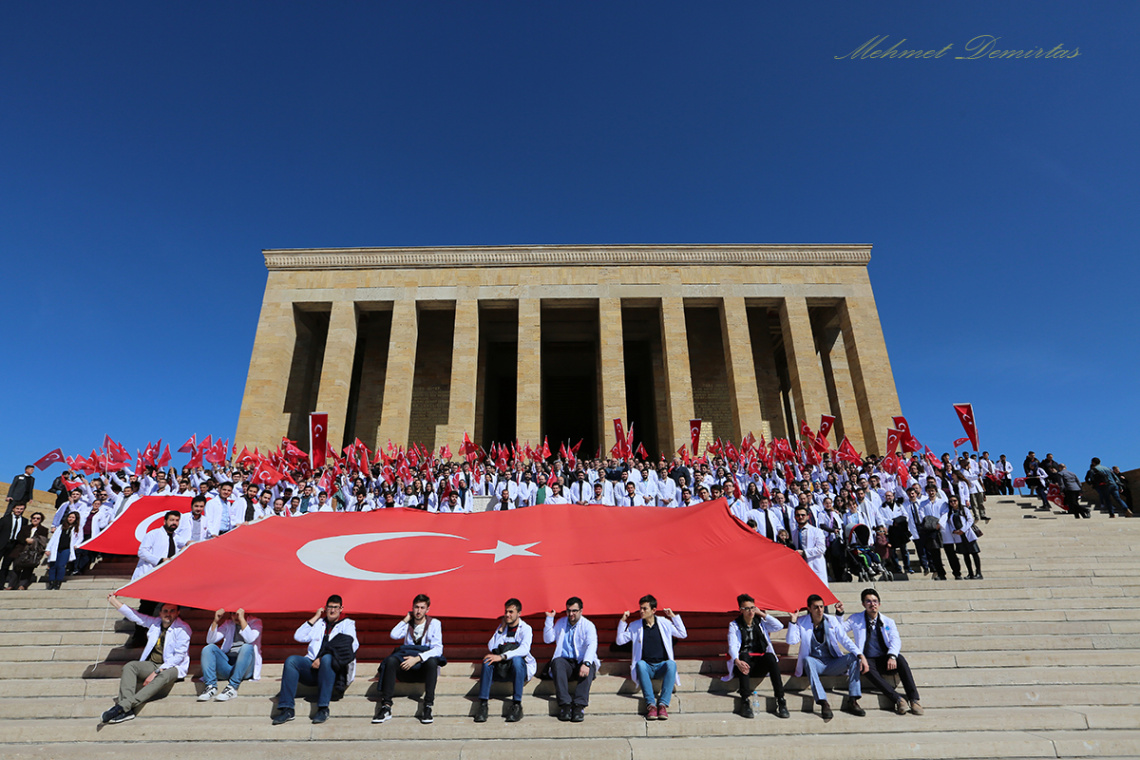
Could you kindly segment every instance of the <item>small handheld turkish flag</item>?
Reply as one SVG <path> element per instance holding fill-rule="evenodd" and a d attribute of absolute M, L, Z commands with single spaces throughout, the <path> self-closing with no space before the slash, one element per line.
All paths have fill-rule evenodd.
<path fill-rule="evenodd" d="M 953 406 L 971 443 L 973 450 L 979 450 L 979 437 L 973 410 L 970 403 L 953 404 Z"/>
<path fill-rule="evenodd" d="M 616 440 L 616 457 L 620 458 L 624 449 L 625 434 L 624 432 L 622 420 L 619 418 L 614 418 L 613 422 Z M 613 454 L 615 450 L 611 449 L 611 454 Z"/>
<path fill-rule="evenodd" d="M 314 412 L 309 415 L 311 464 L 312 468 L 319 468 L 324 466 L 326 462 L 328 421 L 328 414 Z"/>
<path fill-rule="evenodd" d="M 823 439 L 827 438 L 832 428 L 836 418 L 832 415 L 821 415 L 821 421 L 817 433 L 817 437 Z"/>
<path fill-rule="evenodd" d="M 901 434 L 901 438 L 905 440 L 906 438 L 910 437 L 911 433 L 909 426 L 909 424 L 904 416 L 895 416 L 891 418 L 895 427 Z"/>
<path fill-rule="evenodd" d="M 953 446 L 955 449 L 970 441 L 968 437 L 957 438 L 953 443 Z"/>
<path fill-rule="evenodd" d="M 699 449 L 699 441 L 701 432 L 702 420 L 700 419 L 692 419 L 690 422 L 690 431 L 693 456 L 696 456 Z"/>
<path fill-rule="evenodd" d="M 193 434 L 178 450 L 179 453 L 193 453 L 197 446 L 196 438 L 196 434 Z"/>
<path fill-rule="evenodd" d="M 888 456 L 894 454 L 898 448 L 900 442 L 902 438 L 902 432 L 896 429 L 887 429 L 887 442 L 886 451 Z"/>
<path fill-rule="evenodd" d="M 42 471 L 52 464 L 58 462 L 64 462 L 64 456 L 61 449 L 57 448 L 42 457 L 34 463 L 35 467 Z"/>

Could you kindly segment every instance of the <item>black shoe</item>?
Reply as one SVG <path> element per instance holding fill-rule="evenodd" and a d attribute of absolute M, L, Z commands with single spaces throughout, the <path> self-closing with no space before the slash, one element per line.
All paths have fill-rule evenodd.
<path fill-rule="evenodd" d="M 279 710 L 277 714 L 272 721 L 272 725 L 279 725 L 294 720 L 295 717 L 294 708 L 284 708 Z"/>
<path fill-rule="evenodd" d="M 391 718 L 391 705 L 381 703 L 377 708 L 374 716 L 372 720 L 373 724 L 383 723 L 387 721 Z"/>
<path fill-rule="evenodd" d="M 776 713 L 777 717 L 784 719 L 790 718 L 790 715 L 785 698 L 777 698 L 776 703 Z"/>
<path fill-rule="evenodd" d="M 741 706 L 738 714 L 743 718 L 750 719 L 754 718 L 754 712 L 751 703 L 751 698 L 742 698 Z"/>
<path fill-rule="evenodd" d="M 326 722 L 330 715 L 328 706 L 324 707 L 318 707 L 318 709 L 311 721 L 314 724 L 320 724 Z"/>
<path fill-rule="evenodd" d="M 578 723 L 584 722 L 584 706 L 575 705 L 572 709 L 571 722 Z"/>
<path fill-rule="evenodd" d="M 977 580 L 984 580 L 983 574 L 979 573 L 975 576 L 976 581 Z"/>
<path fill-rule="evenodd" d="M 505 720 L 508 723 L 518 722 L 522 720 L 523 714 L 522 702 L 512 702 Z"/>
<path fill-rule="evenodd" d="M 101 719 L 102 723 L 109 724 L 116 718 L 125 712 L 116 702 L 112 707 L 102 713 Z"/>
<path fill-rule="evenodd" d="M 820 701 L 820 713 L 823 720 L 828 721 L 832 720 L 833 716 L 833 712 L 828 702 L 826 701 Z"/>
<path fill-rule="evenodd" d="M 971 571 L 966 577 L 967 580 L 974 580 L 976 576 Z"/>
<path fill-rule="evenodd" d="M 480 700 L 476 707 L 474 718 L 474 722 L 479 723 L 483 723 L 487 721 L 488 717 L 488 702 L 485 700 Z"/>
<path fill-rule="evenodd" d="M 120 713 L 107 722 L 110 724 L 117 724 L 131 720 L 133 720 L 136 716 L 132 710 L 120 710 Z"/>
<path fill-rule="evenodd" d="M 568 704 L 559 705 L 558 720 L 562 722 L 567 722 L 571 721 L 572 715 L 572 706 Z"/>
<path fill-rule="evenodd" d="M 423 724 L 432 724 L 434 721 L 432 709 L 433 705 L 424 703 L 421 710 L 420 721 Z"/>
<path fill-rule="evenodd" d="M 866 715 L 866 711 L 859 704 L 857 698 L 852 698 L 848 697 L 844 702 L 842 710 L 858 717 L 863 717 Z"/>

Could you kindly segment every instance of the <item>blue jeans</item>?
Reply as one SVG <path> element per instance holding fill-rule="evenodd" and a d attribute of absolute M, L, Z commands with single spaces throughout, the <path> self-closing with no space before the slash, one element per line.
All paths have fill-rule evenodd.
<path fill-rule="evenodd" d="M 527 664 L 524 657 L 511 657 L 507 660 L 512 666 L 514 690 L 512 699 L 517 702 L 522 702 L 523 691 L 527 678 Z M 495 669 L 494 665 L 482 664 L 479 698 L 485 700 L 489 699 Z"/>
<path fill-rule="evenodd" d="M 47 577 L 48 582 L 64 582 L 66 575 L 66 568 L 70 554 L 70 552 L 61 551 L 57 553 L 57 558 L 50 565 Z"/>
<path fill-rule="evenodd" d="M 278 700 L 278 709 L 294 709 L 295 700 L 298 683 L 318 687 L 318 707 L 328 707 L 330 702 L 335 681 L 335 674 L 332 667 L 332 655 L 326 654 L 320 658 L 320 668 L 316 671 L 311 667 L 313 662 L 310 658 L 298 655 L 290 656 L 285 662 L 282 675 L 281 688 Z"/>
<path fill-rule="evenodd" d="M 1105 486 L 1095 486 L 1103 506 L 1107 507 L 1110 515 L 1113 515 L 1118 508 L 1123 513 L 1130 510 L 1121 497 L 1119 489 L 1115 486 Z"/>
<path fill-rule="evenodd" d="M 642 689 L 647 706 L 654 706 L 658 704 L 669 706 L 676 678 L 676 663 L 672 660 L 668 660 L 658 663 L 649 663 L 640 659 L 636 664 L 637 680 Z M 653 691 L 652 678 L 662 678 L 661 694 L 659 699 L 655 698 Z"/>
<path fill-rule="evenodd" d="M 861 697 L 861 681 L 859 659 L 856 655 L 848 653 L 840 657 L 821 660 L 809 656 L 804 659 L 804 668 L 808 673 L 813 695 L 816 701 L 827 701 L 827 696 L 821 681 L 819 677 L 847 674 L 849 696 L 856 698 Z"/>
<path fill-rule="evenodd" d="M 248 644 L 241 647 L 238 654 L 224 654 L 216 644 L 208 644 L 202 649 L 201 658 L 202 680 L 209 687 L 216 686 L 218 678 L 229 679 L 229 685 L 236 690 L 240 685 L 241 681 L 251 676 L 254 662 L 254 647 Z"/>

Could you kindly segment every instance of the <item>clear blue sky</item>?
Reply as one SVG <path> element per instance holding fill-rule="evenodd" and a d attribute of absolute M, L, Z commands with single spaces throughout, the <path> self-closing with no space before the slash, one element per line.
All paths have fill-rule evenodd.
<path fill-rule="evenodd" d="M 192 433 L 234 435 L 266 275 L 259 250 L 278 247 L 565 243 L 872 242 L 872 278 L 903 409 L 918 437 L 940 453 L 962 432 L 950 404 L 973 401 L 984 447 L 1020 462 L 1027 449 L 1052 452 L 1081 472 L 1092 454 L 1127 468 L 1139 466 L 1136 340 L 1140 166 L 1137 147 L 1140 4 L 1031 2 L 867 3 L 59 3 L 0 3 L 0 242 L 6 293 L 0 332 L 5 359 L 0 377 L 0 480 L 58 445 L 68 454 L 89 452 L 109 432 L 133 451 L 157 436 L 179 444 Z M 1001 37 L 993 49 L 1080 49 L 1076 58 L 958 60 L 969 40 L 985 34 Z M 953 47 L 941 59 L 837 59 L 881 34 L 904 49 Z"/>

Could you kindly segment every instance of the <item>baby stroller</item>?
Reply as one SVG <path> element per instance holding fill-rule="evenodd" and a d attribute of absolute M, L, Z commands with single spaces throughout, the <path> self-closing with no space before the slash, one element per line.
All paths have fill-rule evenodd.
<path fill-rule="evenodd" d="M 871 547 L 872 539 L 870 527 L 862 523 L 852 526 L 848 533 L 846 543 L 846 559 L 848 571 L 855 577 L 862 581 L 868 582 L 887 579 L 891 577 L 885 570 L 880 555 Z"/>

